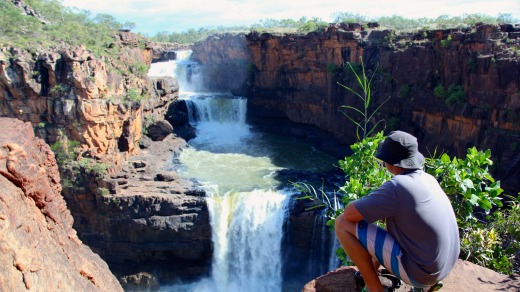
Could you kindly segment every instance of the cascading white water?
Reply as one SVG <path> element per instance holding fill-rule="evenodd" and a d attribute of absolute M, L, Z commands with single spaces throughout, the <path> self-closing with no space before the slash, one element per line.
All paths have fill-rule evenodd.
<path fill-rule="evenodd" d="M 200 69 L 197 64 L 188 60 L 189 52 L 178 52 L 178 61 L 152 64 L 151 72 L 157 76 L 166 76 L 168 72 L 174 72 L 181 88 L 180 97 L 186 101 L 191 125 L 196 129 L 196 138 L 189 141 L 190 148 L 184 149 L 179 158 L 182 164 L 180 174 L 189 178 L 196 178 L 206 190 L 212 228 L 212 238 L 214 247 L 211 278 L 194 283 L 160 288 L 164 291 L 250 291 L 282 291 L 282 265 L 281 246 L 283 234 L 283 228 L 289 196 L 278 189 L 281 183 L 273 176 L 278 171 L 287 168 L 319 169 L 331 166 L 330 160 L 319 161 L 320 153 L 311 148 L 305 149 L 301 143 L 295 145 L 273 146 L 273 139 L 267 141 L 264 135 L 252 132 L 246 121 L 247 99 L 225 93 L 202 92 Z M 301 160 L 296 166 L 285 159 L 297 151 Z M 307 161 L 306 156 L 313 156 L 317 161 Z"/>
<path fill-rule="evenodd" d="M 271 176 L 279 168 L 273 165 L 268 157 L 253 157 L 248 155 L 245 141 L 254 137 L 246 120 L 246 99 L 227 94 L 200 92 L 201 86 L 197 83 L 200 79 L 197 75 L 199 68 L 184 55 L 184 59 L 180 60 L 170 68 L 175 71 L 180 84 L 182 98 L 187 102 L 191 124 L 196 128 L 197 136 L 188 143 L 192 146 L 183 152 L 179 158 L 183 165 L 182 174 L 188 177 L 194 177 L 202 183 L 206 190 L 212 228 L 212 237 L 214 245 L 214 252 L 211 278 L 185 286 L 177 285 L 175 290 L 205 291 L 279 291 L 281 287 L 281 258 L 280 253 L 285 210 L 288 199 L 287 195 L 273 190 L 279 184 Z M 180 76 L 190 76 L 189 80 Z M 184 53 L 177 55 L 182 58 Z"/>

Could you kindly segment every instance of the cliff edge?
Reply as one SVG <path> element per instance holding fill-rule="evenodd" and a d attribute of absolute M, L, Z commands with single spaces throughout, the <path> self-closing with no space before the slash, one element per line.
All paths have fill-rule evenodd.
<path fill-rule="evenodd" d="M 3 268 L 0 273 L 0 287 L 6 291 L 23 291 L 27 290 L 46 291 L 122 291 L 120 284 L 110 271 L 106 263 L 78 239 L 76 232 L 72 227 L 73 219 L 61 194 L 60 176 L 54 155 L 49 146 L 41 139 L 35 137 L 32 125 L 15 119 L 0 117 L 0 264 Z"/>
<path fill-rule="evenodd" d="M 447 278 L 443 280 L 444 285 L 441 291 L 445 292 L 456 291 L 520 291 L 520 275 L 507 276 L 463 260 L 458 260 L 454 268 Z M 360 291 L 356 286 L 354 278 L 354 274 L 357 269 L 354 267 L 341 267 L 315 279 L 306 284 L 301 292 L 329 292 Z M 395 291 L 410 291 L 411 286 L 404 285 Z"/>

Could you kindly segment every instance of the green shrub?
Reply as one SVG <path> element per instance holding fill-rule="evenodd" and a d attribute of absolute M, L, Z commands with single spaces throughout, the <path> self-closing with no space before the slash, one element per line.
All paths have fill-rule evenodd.
<path fill-rule="evenodd" d="M 399 92 L 399 96 L 403 98 L 408 98 L 410 95 L 410 86 L 406 84 L 403 84 L 400 88 Z"/>
<path fill-rule="evenodd" d="M 434 96 L 438 97 L 439 98 L 445 99 L 446 95 L 446 91 L 443 85 L 439 84 L 434 89 Z"/>
<path fill-rule="evenodd" d="M 56 84 L 50 91 L 51 95 L 56 96 L 60 96 L 66 93 L 67 91 L 68 90 L 66 86 L 61 84 Z"/>
<path fill-rule="evenodd" d="M 128 100 L 132 102 L 141 102 L 144 98 L 145 97 L 141 94 L 141 90 L 137 89 L 130 89 L 128 92 L 127 97 L 126 95 L 126 100 Z"/>
<path fill-rule="evenodd" d="M 442 154 L 439 158 L 426 158 L 426 170 L 438 180 L 445 193 L 449 196 L 459 220 L 459 227 L 463 228 L 473 222 L 477 221 L 476 212 L 483 212 L 487 215 L 493 206 L 501 207 L 502 203 L 499 196 L 503 191 L 500 187 L 500 182 L 493 179 L 487 168 L 493 164 L 491 157 L 491 151 L 479 151 L 474 147 L 469 149 L 465 159 L 451 158 L 446 154 Z"/>
<path fill-rule="evenodd" d="M 98 188 L 98 194 L 101 196 L 108 196 L 110 193 L 108 189 L 106 188 L 100 187 L 102 188 Z"/>
<path fill-rule="evenodd" d="M 60 1 L 54 0 L 26 0 L 26 4 L 42 15 L 46 23 L 35 17 L 22 14 L 19 8 L 18 8 L 9 1 L 0 1 L 0 11 L 2 11 L 2 16 L 0 19 L 0 43 L 8 44 L 31 51 L 35 51 L 39 47 L 47 47 L 58 44 L 62 42 L 69 45 L 75 46 L 83 44 L 90 50 L 99 56 L 101 54 L 107 55 L 108 51 L 105 49 L 114 41 L 118 31 L 123 25 L 117 22 L 114 17 L 106 14 L 100 14 L 92 16 L 89 11 L 70 8 L 64 6 Z"/>
<path fill-rule="evenodd" d="M 338 70 L 338 66 L 334 64 L 328 64 L 327 67 L 327 72 L 330 73 L 335 74 Z"/>
<path fill-rule="evenodd" d="M 462 103 L 466 100 L 465 99 L 464 89 L 462 85 L 459 85 L 451 84 L 449 88 L 448 89 L 448 95 L 446 99 L 445 100 L 447 104 Z"/>
<path fill-rule="evenodd" d="M 441 45 L 441 46 L 445 48 L 450 46 L 452 42 L 452 38 L 451 35 L 447 35 L 449 36 L 445 39 L 440 41 Z"/>
<path fill-rule="evenodd" d="M 137 75 L 143 76 L 148 72 L 149 68 L 148 64 L 136 62 L 130 66 L 132 73 L 136 74 Z"/>
<path fill-rule="evenodd" d="M 50 146 L 55 155 L 56 160 L 59 165 L 63 165 L 74 160 L 74 159 L 78 154 L 78 148 L 81 144 L 77 141 L 71 140 L 67 140 L 63 141 L 58 141 Z"/>
<path fill-rule="evenodd" d="M 96 161 L 95 159 L 89 158 L 81 158 L 78 162 L 79 166 L 83 168 L 86 172 L 96 177 L 100 178 L 106 175 L 108 167 L 105 163 L 101 163 Z"/>
<path fill-rule="evenodd" d="M 464 87 L 460 85 L 451 84 L 447 91 L 442 85 L 438 84 L 434 89 L 434 96 L 438 97 L 444 100 L 446 104 L 450 105 L 452 104 L 465 102 L 465 98 Z"/>

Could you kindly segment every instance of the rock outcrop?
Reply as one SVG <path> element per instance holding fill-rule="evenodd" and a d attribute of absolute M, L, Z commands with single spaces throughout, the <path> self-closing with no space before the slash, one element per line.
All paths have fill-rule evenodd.
<path fill-rule="evenodd" d="M 340 157 L 347 154 L 348 145 L 356 141 L 356 128 L 339 109 L 344 105 L 363 107 L 362 102 L 337 83 L 357 89 L 357 84 L 348 62 L 360 73 L 360 57 L 370 78 L 375 71 L 371 84 L 372 96 L 369 112 L 388 100 L 372 120 L 386 120 L 386 130 L 402 129 L 418 136 L 423 153 L 443 152 L 462 157 L 471 145 L 481 149 L 491 149 L 496 166 L 493 171 L 504 187 L 514 194 L 520 191 L 520 137 L 517 133 L 520 129 L 520 57 L 518 53 L 520 27 L 511 25 L 495 25 L 477 24 L 474 28 L 464 29 L 420 31 L 416 33 L 396 35 L 395 31 L 372 29 L 365 30 L 362 25 L 332 25 L 319 33 L 278 35 L 253 32 L 245 36 L 248 45 L 239 56 L 251 54 L 252 58 L 248 66 L 248 119 L 253 123 L 267 129 L 288 131 L 307 137 L 314 136 L 309 132 L 285 125 L 297 123 L 321 133 L 321 137 L 331 136 L 345 145 Z M 194 55 L 218 56 L 222 52 L 229 52 L 232 46 L 224 43 L 227 39 L 213 39 L 193 47 Z M 226 60 L 216 57 L 199 59 L 204 66 L 233 61 L 231 57 Z"/>
<path fill-rule="evenodd" d="M 209 90 L 231 91 L 236 95 L 246 95 L 246 83 L 253 69 L 252 56 L 243 34 L 233 34 L 227 33 L 225 34 L 211 36 L 203 41 L 195 43 L 192 47 L 193 52 L 191 58 L 204 66 L 201 73 L 204 86 Z"/>
<path fill-rule="evenodd" d="M 52 150 L 43 140 L 35 137 L 32 125 L 15 119 L 0 118 L 0 248 L 1 252 L 0 261 L 2 268 L 0 275 L 0 288 L 6 291 L 24 291 L 28 290 L 45 291 L 122 291 L 120 284 L 110 271 L 106 263 L 79 240 L 72 226 L 73 220 L 64 200 L 60 193 L 61 189 L 59 172 Z"/>
<path fill-rule="evenodd" d="M 142 135 L 144 116 L 151 120 L 162 119 L 170 103 L 176 99 L 178 94 L 178 84 L 174 79 L 165 77 L 149 79 L 145 76 L 153 54 L 150 48 L 140 49 L 143 41 L 134 34 L 122 31 L 114 41 L 114 46 L 119 46 L 120 50 L 116 60 L 105 58 L 98 58 L 84 47 L 64 47 L 34 53 L 14 48 L 2 48 L 0 55 L 0 116 L 17 118 L 31 123 L 37 130 L 37 135 L 52 144 L 65 138 L 80 142 L 83 152 L 88 151 L 99 158 L 116 165 L 139 151 L 138 143 Z"/>
<path fill-rule="evenodd" d="M 80 238 L 105 260 L 127 289 L 139 283 L 153 288 L 163 281 L 205 275 L 210 265 L 212 245 L 208 211 L 203 193 L 190 181 L 181 180 L 173 171 L 168 171 L 175 152 L 184 147 L 185 141 L 171 135 L 172 128 L 164 119 L 170 105 L 177 100 L 179 87 L 175 79 L 168 77 L 147 78 L 146 73 L 155 55 L 152 45 L 139 36 L 128 31 L 120 31 L 108 51 L 114 48 L 113 57 L 98 57 L 83 46 L 71 47 L 61 44 L 35 53 L 11 47 L 0 49 L 0 116 L 17 118 L 31 123 L 37 135 L 56 148 L 56 155 L 62 160 L 63 195 L 75 219 L 74 226 Z M 145 139 L 143 130 L 148 127 L 154 140 L 163 140 L 162 145 Z M 140 149 L 141 141 L 148 141 L 146 150 Z"/>
<path fill-rule="evenodd" d="M 191 45 L 174 43 L 151 43 L 150 46 L 153 52 L 153 63 L 158 62 L 164 62 L 178 59 L 176 51 L 181 50 L 187 50 L 191 49 Z"/>
<path fill-rule="evenodd" d="M 503 275 L 482 267 L 459 259 L 454 268 L 447 278 L 443 280 L 444 285 L 441 291 L 447 292 L 454 291 L 518 291 L 520 288 L 520 275 L 509 276 Z M 302 292 L 325 292 L 361 291 L 357 287 L 354 278 L 354 273 L 358 270 L 354 267 L 343 267 L 332 271 L 309 282 L 302 290 Z M 394 291 L 410 291 L 411 286 L 405 284 Z"/>
<path fill-rule="evenodd" d="M 63 193 L 70 205 L 74 206 L 75 228 L 83 240 L 108 263 L 114 273 L 124 285 L 127 290 L 140 283 L 134 282 L 145 280 L 145 286 L 163 284 L 173 281 L 184 280 L 207 275 L 211 266 L 212 251 L 211 230 L 205 194 L 194 182 L 180 178 L 172 168 L 175 157 L 186 146 L 186 142 L 170 134 L 163 141 L 150 141 L 150 146 L 123 163 L 122 170 L 114 173 L 101 180 L 83 175 L 84 180 L 75 183 L 84 187 L 65 187 Z M 74 177 L 72 168 L 64 174 L 68 177 Z"/>
<path fill-rule="evenodd" d="M 495 173 L 504 186 L 515 193 L 519 191 L 520 131 L 520 56 L 517 52 L 520 28 L 505 29 L 495 25 L 480 24 L 471 29 L 424 31 L 414 34 L 396 36 L 394 31 L 364 30 L 358 26 L 350 28 L 331 26 L 321 33 L 279 36 L 253 33 L 247 35 L 248 44 L 252 51 L 256 67 L 249 91 L 249 112 L 261 119 L 276 119 L 312 125 L 331 134 L 344 143 L 349 144 L 355 141 L 355 128 L 339 109 L 344 105 L 362 107 L 361 101 L 336 83 L 344 84 L 352 88 L 358 88 L 347 61 L 353 63 L 358 70 L 361 56 L 369 76 L 377 70 L 372 81 L 372 98 L 370 111 L 388 99 L 373 120 L 386 119 L 386 130 L 400 129 L 412 133 L 418 137 L 424 153 L 446 151 L 459 157 L 465 156 L 468 147 L 475 146 L 480 149 L 491 149 L 497 166 Z"/>

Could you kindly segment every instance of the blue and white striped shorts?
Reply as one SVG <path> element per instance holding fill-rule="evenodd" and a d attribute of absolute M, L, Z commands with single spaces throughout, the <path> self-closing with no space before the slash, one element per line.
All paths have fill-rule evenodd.
<path fill-rule="evenodd" d="M 403 281 L 416 287 L 425 286 L 418 283 L 409 277 L 402 264 L 401 259 L 403 255 L 400 246 L 388 232 L 382 228 L 374 224 L 369 223 L 364 220 L 357 222 L 356 232 L 356 236 L 361 243 L 367 250 L 372 257 L 376 257 L 379 262 L 382 265 L 392 273 Z"/>

